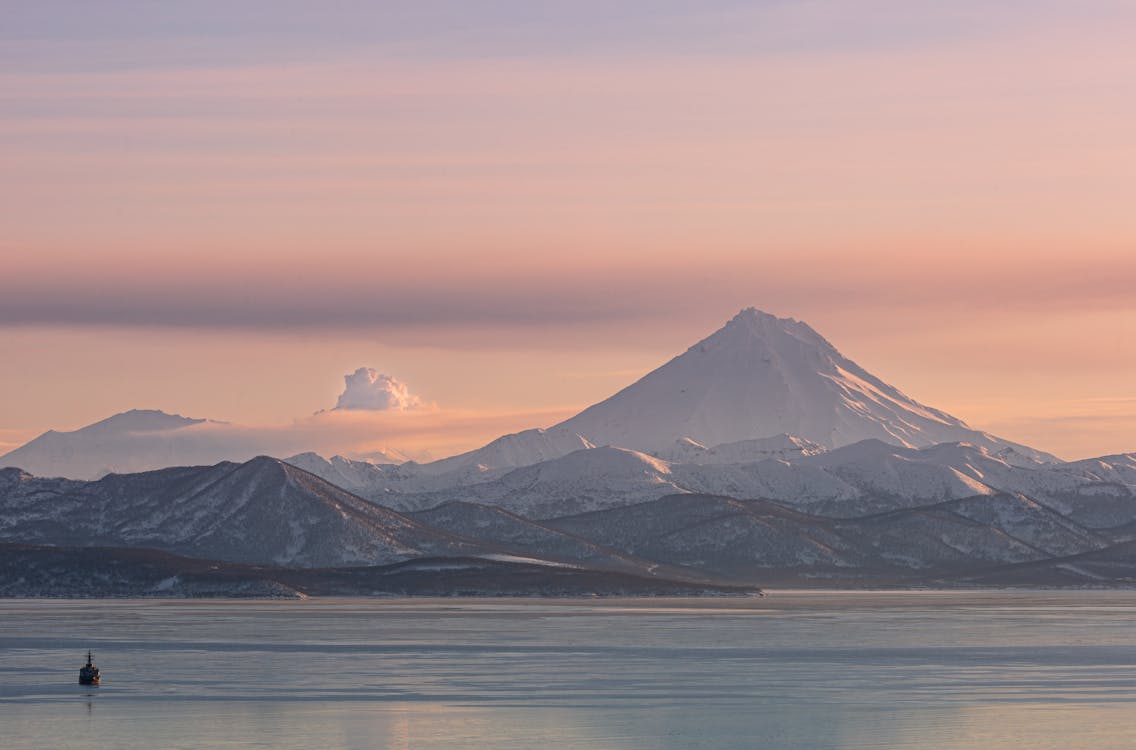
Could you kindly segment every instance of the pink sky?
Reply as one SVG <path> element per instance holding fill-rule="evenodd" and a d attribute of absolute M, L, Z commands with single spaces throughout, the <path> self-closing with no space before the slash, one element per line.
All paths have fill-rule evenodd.
<path fill-rule="evenodd" d="M 402 439 L 444 449 L 468 447 L 503 430 L 539 426 L 610 394 L 684 349 L 748 305 L 806 320 L 851 358 L 915 397 L 998 434 L 1073 458 L 1136 448 L 1136 221 L 1130 184 L 1136 171 L 1136 57 L 1131 44 L 1136 14 L 1125 2 L 945 4 L 879 0 L 850 6 L 830 0 L 812 3 L 549 4 L 544 17 L 511 3 L 490 3 L 479 13 L 451 3 L 370 10 L 351 4 L 321 17 L 299 2 L 276 6 L 277 15 L 232 18 L 212 3 L 145 15 L 113 2 L 90 19 L 31 9 L 0 36 L 1 69 L 0 236 L 0 449 L 51 427 L 71 429 L 127 408 L 147 407 L 256 425 L 284 425 L 334 404 L 344 374 L 366 365 L 395 375 L 438 409 L 428 431 Z"/>

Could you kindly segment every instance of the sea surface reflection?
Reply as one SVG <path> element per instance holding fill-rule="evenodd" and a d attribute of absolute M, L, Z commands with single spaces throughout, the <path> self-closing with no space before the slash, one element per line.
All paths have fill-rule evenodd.
<path fill-rule="evenodd" d="M 111 746 L 115 747 L 462 748 L 1130 748 L 1136 745 L 1136 592 L 775 592 L 767 599 L 533 600 L 85 601 L 0 601 L 0 645 L 6 677 L 0 683 L 0 730 L 4 748 Z M 99 688 L 77 686 L 77 671 L 90 647 L 105 677 Z"/>

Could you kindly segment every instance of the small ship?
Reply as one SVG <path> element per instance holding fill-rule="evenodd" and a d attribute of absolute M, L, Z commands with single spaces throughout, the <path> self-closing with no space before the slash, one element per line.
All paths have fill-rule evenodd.
<path fill-rule="evenodd" d="M 87 663 L 79 671 L 79 685 L 92 685 L 96 686 L 100 684 L 101 680 L 101 674 L 99 668 L 92 663 L 92 654 L 88 650 Z"/>

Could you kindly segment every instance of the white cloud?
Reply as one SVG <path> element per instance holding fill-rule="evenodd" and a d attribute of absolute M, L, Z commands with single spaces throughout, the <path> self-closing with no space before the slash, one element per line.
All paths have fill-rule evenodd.
<path fill-rule="evenodd" d="M 422 407 L 422 401 L 418 396 L 411 394 L 407 385 L 392 376 L 381 373 L 372 368 L 360 367 L 353 373 L 345 376 L 345 389 L 338 399 L 335 410 L 401 411 Z"/>

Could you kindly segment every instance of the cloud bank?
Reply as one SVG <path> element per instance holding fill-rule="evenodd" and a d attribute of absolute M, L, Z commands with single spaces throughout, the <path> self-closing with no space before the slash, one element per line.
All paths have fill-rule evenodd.
<path fill-rule="evenodd" d="M 222 461 L 244 462 L 260 454 L 284 458 L 310 450 L 325 456 L 340 455 L 356 458 L 403 455 L 416 460 L 452 455 L 478 447 L 503 434 L 556 423 L 572 413 L 566 410 L 502 413 L 417 409 L 404 411 L 327 411 L 283 425 L 249 426 L 208 421 L 179 428 L 141 432 L 131 431 L 102 436 L 96 445 L 88 443 L 80 454 L 72 450 L 39 450 L 11 461 L 0 462 L 0 466 L 15 465 L 38 476 L 64 476 L 77 479 L 95 479 L 109 472 L 138 472 L 173 466 L 213 464 Z"/>
<path fill-rule="evenodd" d="M 353 373 L 344 376 L 345 390 L 339 397 L 334 410 L 399 411 L 418 408 L 423 405 L 419 397 L 410 393 L 408 386 L 390 375 L 380 373 L 372 368 L 360 367 Z"/>

